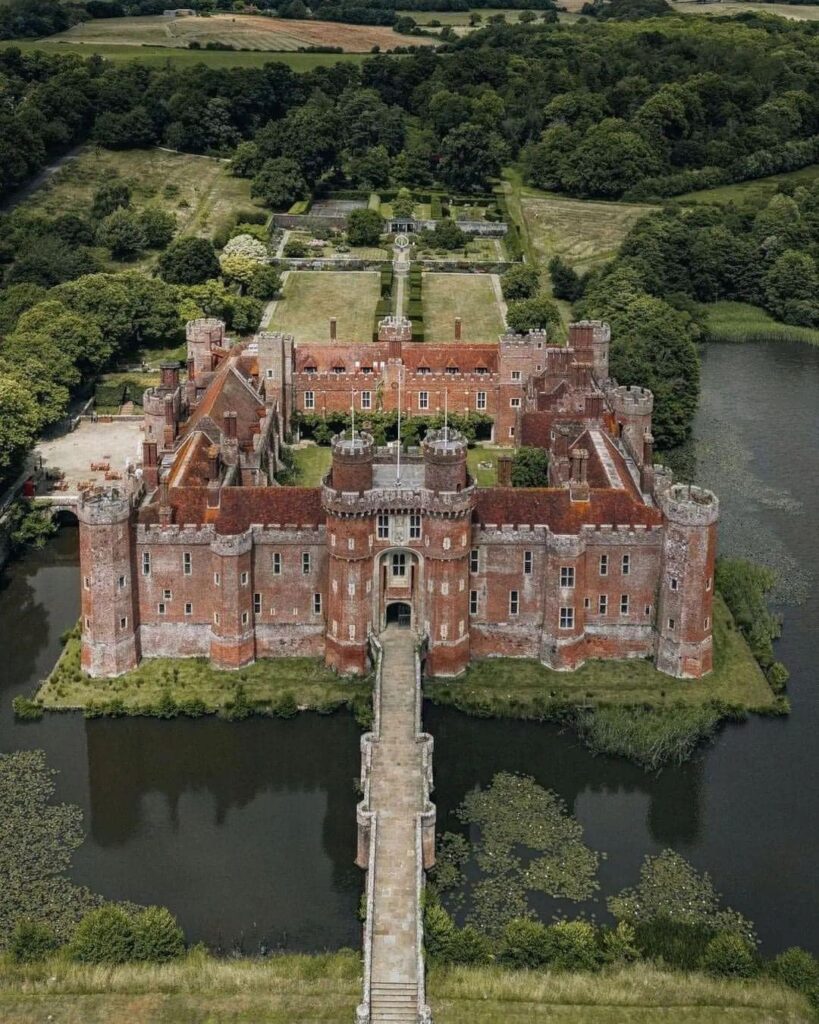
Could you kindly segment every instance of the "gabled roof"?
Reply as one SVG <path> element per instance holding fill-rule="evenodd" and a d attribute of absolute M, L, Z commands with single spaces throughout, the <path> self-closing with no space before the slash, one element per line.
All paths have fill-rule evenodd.
<path fill-rule="evenodd" d="M 480 525 L 547 525 L 555 533 L 576 533 L 585 525 L 658 525 L 663 521 L 659 509 L 637 502 L 627 490 L 591 489 L 588 501 L 572 502 L 568 488 L 495 488 L 477 489 L 474 518 Z"/>
<path fill-rule="evenodd" d="M 218 369 L 205 394 L 182 428 L 183 437 L 203 428 L 212 434 L 211 426 L 222 431 L 224 413 L 231 412 L 237 413 L 237 436 L 240 444 L 246 444 L 258 428 L 259 422 L 265 411 L 264 403 L 242 371 L 248 369 L 246 356 L 244 360 L 234 359 L 224 361 Z"/>

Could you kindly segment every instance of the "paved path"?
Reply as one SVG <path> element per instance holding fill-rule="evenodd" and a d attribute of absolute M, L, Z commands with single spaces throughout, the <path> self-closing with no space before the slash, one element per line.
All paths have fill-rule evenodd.
<path fill-rule="evenodd" d="M 421 745 L 416 741 L 415 700 L 415 634 L 410 630 L 391 626 L 379 636 L 383 647 L 380 739 L 374 746 L 371 782 L 371 805 L 377 816 L 377 836 L 375 860 L 375 890 L 373 927 L 371 1022 L 415 1023 L 418 1018 L 418 971 L 416 937 L 418 899 L 416 869 L 416 818 L 423 808 Z"/>

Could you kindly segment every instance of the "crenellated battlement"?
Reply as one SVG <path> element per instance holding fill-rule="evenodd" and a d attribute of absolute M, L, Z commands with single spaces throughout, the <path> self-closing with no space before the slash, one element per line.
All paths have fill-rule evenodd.
<path fill-rule="evenodd" d="M 109 525 L 127 520 L 131 512 L 131 501 L 128 493 L 119 488 L 111 488 L 100 491 L 88 492 L 80 492 L 79 499 L 76 506 L 78 518 L 82 524 L 93 526 Z"/>
<path fill-rule="evenodd" d="M 652 414 L 654 397 L 652 392 L 648 389 L 636 386 L 617 386 L 608 390 L 608 398 L 615 412 L 619 412 L 625 415 L 641 415 L 646 416 Z"/>
<path fill-rule="evenodd" d="M 466 457 L 467 441 L 461 433 L 451 428 L 442 428 L 435 430 L 430 430 L 422 442 L 422 450 L 425 458 L 434 458 L 436 462 L 456 462 Z"/>
<path fill-rule="evenodd" d="M 378 329 L 378 337 L 379 341 L 384 341 L 397 340 L 403 342 L 410 342 L 412 338 L 412 323 L 407 317 L 390 315 L 379 321 Z"/>
<path fill-rule="evenodd" d="M 225 322 L 216 318 L 200 318 L 186 322 L 186 339 L 189 344 L 212 344 L 221 345 L 225 336 Z"/>
<path fill-rule="evenodd" d="M 719 516 L 719 501 L 714 493 L 704 488 L 686 484 L 678 483 L 671 486 L 663 492 L 661 500 L 663 512 L 670 521 L 684 526 L 707 526 L 716 522 Z"/>

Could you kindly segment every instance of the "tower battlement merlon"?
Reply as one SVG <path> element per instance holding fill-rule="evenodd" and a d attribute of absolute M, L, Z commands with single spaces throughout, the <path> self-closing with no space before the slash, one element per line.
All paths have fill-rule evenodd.
<path fill-rule="evenodd" d="M 709 490 L 693 485 L 679 483 L 672 485 L 663 491 L 661 498 L 662 509 L 667 519 L 680 525 L 706 527 L 716 522 L 719 517 L 719 501 L 715 494 Z"/>
<path fill-rule="evenodd" d="M 633 385 L 631 386 L 617 386 L 609 389 L 608 394 L 609 400 L 615 412 L 622 412 L 628 415 L 651 415 L 653 409 L 654 395 L 649 389 Z"/>
<path fill-rule="evenodd" d="M 107 488 L 99 492 L 81 491 L 77 507 L 77 518 L 83 523 L 91 526 L 100 525 L 108 525 L 129 520 L 132 508 L 130 494 L 119 488 Z"/>

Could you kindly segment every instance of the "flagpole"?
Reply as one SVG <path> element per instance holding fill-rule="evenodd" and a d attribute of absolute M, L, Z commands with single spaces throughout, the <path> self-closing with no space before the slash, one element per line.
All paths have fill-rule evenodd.
<path fill-rule="evenodd" d="M 354 401 L 355 389 L 351 389 L 351 435 L 352 447 L 354 450 L 355 432 L 355 403 Z"/>
<path fill-rule="evenodd" d="M 400 362 L 398 370 L 398 413 L 397 424 L 398 428 L 397 447 L 396 472 L 396 484 L 400 484 L 400 465 L 401 443 L 402 398 L 402 388 L 403 364 Z"/>

